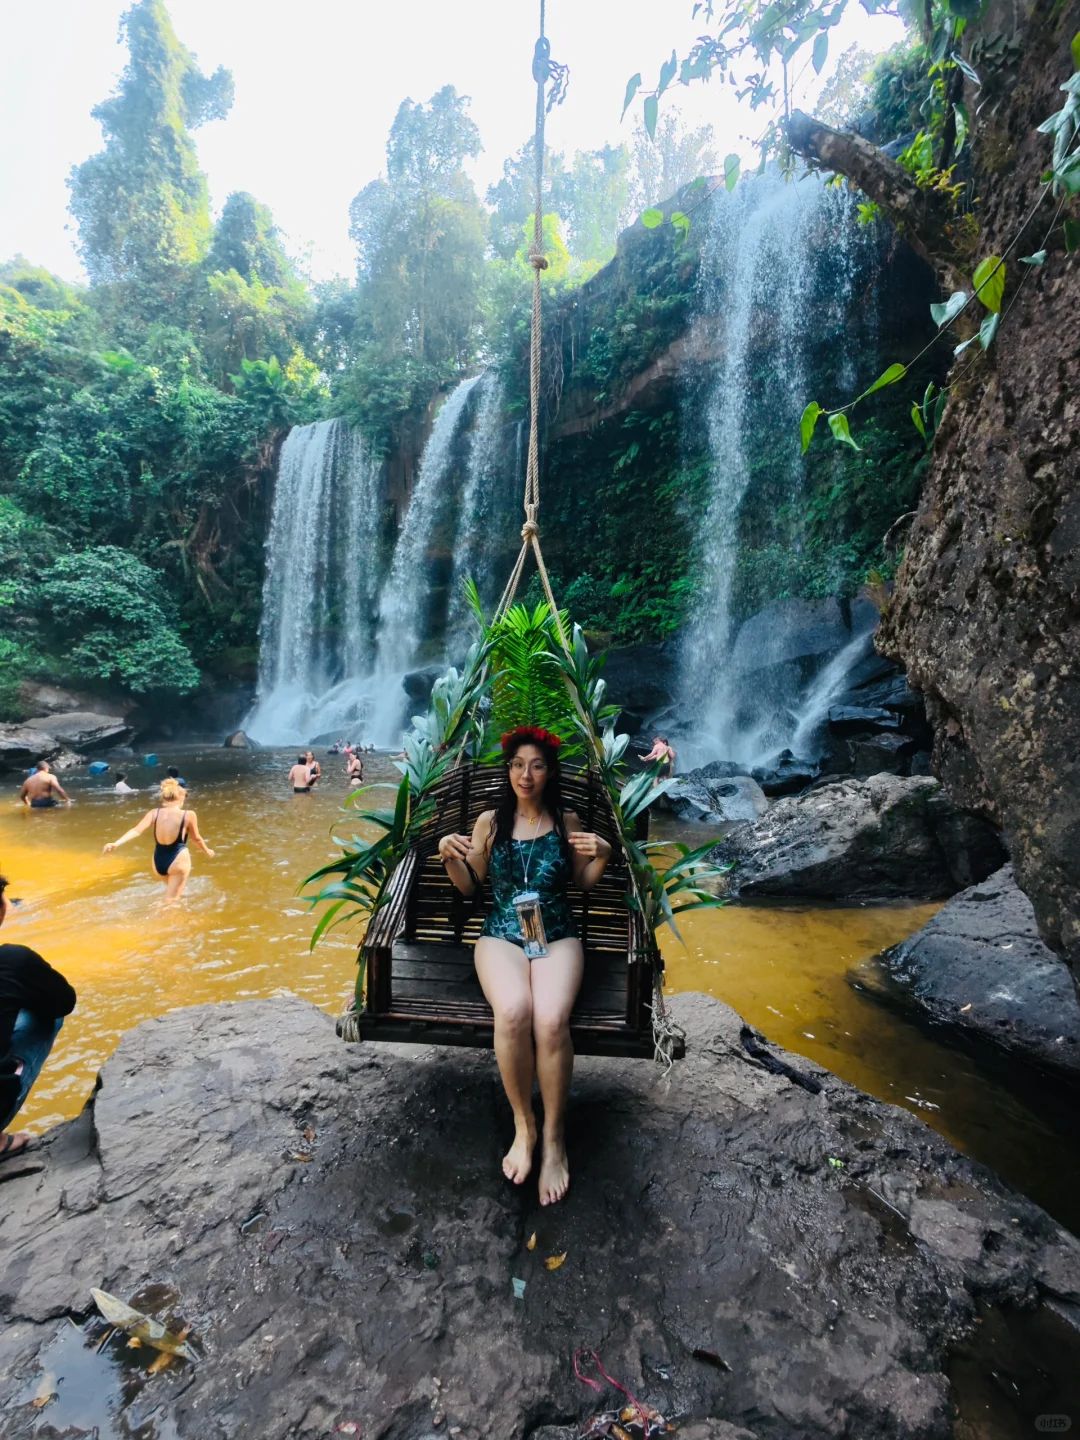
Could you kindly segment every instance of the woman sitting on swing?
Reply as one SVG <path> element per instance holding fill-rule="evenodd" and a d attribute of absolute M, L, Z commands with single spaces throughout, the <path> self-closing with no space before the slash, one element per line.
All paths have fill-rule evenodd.
<path fill-rule="evenodd" d="M 475 947 L 475 964 L 483 991 L 493 1010 L 495 1051 L 502 1081 L 514 1114 L 515 1139 L 502 1164 L 507 1178 L 520 1185 L 530 1173 L 538 1133 L 531 1100 L 534 1075 L 538 1078 L 544 1107 L 543 1153 L 539 1179 L 540 1204 L 557 1203 L 568 1190 L 569 1176 L 564 1137 L 564 1116 L 574 1063 L 568 1022 L 583 974 L 583 951 L 567 895 L 570 880 L 586 891 L 600 880 L 612 851 L 608 841 L 583 828 L 575 812 L 563 810 L 560 787 L 559 738 L 542 729 L 521 727 L 501 738 L 508 778 L 497 808 L 480 814 L 471 837 L 454 833 L 439 840 L 439 852 L 454 886 L 466 895 L 477 893 L 490 872 L 494 902 Z"/>

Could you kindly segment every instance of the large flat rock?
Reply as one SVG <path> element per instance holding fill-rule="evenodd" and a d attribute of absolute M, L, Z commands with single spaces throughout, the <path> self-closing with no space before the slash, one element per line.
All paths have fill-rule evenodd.
<path fill-rule="evenodd" d="M 957 809 L 934 778 L 877 774 L 865 780 L 843 780 L 779 800 L 761 819 L 736 827 L 717 847 L 714 858 L 733 867 L 723 883 L 727 893 L 744 897 L 810 897 L 832 899 L 942 898 L 991 874 L 1006 858 L 1000 839 L 988 821 Z"/>
<path fill-rule="evenodd" d="M 133 735 L 133 728 L 121 717 L 93 712 L 77 711 L 68 713 L 47 715 L 26 721 L 23 728 L 31 732 L 38 731 L 77 749 L 89 750 L 125 743 Z"/>
<path fill-rule="evenodd" d="M 598 1396 L 575 1379 L 571 1357 L 583 1347 L 597 1351 L 610 1375 L 669 1417 L 689 1440 L 806 1440 L 819 1436 L 941 1438 L 949 1431 L 950 1357 L 1000 1313 L 1054 1328 L 1041 1360 L 1058 1390 L 1042 1410 L 1067 1411 L 1080 1367 L 1080 1332 L 1067 1322 L 1080 1308 L 1080 1243 L 906 1112 L 876 1102 L 798 1057 L 786 1057 L 821 1086 L 817 1094 L 748 1058 L 739 1017 L 714 999 L 682 995 L 673 1006 L 688 1033 L 688 1056 L 666 1075 L 648 1062 L 579 1061 L 568 1123 L 574 1184 L 566 1204 L 541 1211 L 533 1184 L 514 1189 L 497 1169 L 509 1122 L 490 1053 L 340 1045 L 329 1017 L 295 998 L 176 1011 L 130 1031 L 105 1069 L 91 1110 L 50 1135 L 40 1158 L 0 1185 L 0 1244 L 3 1248 L 0 1437 L 89 1434 L 88 1416 L 103 1414 L 117 1436 L 258 1440 L 328 1436 L 351 1422 L 381 1440 L 495 1436 L 572 1440 L 584 1419 L 618 1395 Z M 89 1312 L 92 1285 L 190 1320 L 204 1359 L 148 1378 L 139 1352 L 95 1353 L 69 1322 Z"/>
<path fill-rule="evenodd" d="M 959 1029 L 1043 1067 L 1052 1067 L 1080 1078 L 1080 1001 L 1073 975 L 1065 961 L 1047 947 L 1039 935 L 1032 903 L 1017 886 L 1011 866 L 1005 866 L 984 882 L 956 894 L 920 931 L 854 972 L 856 979 L 883 996 L 911 1004 L 935 1022 Z"/>

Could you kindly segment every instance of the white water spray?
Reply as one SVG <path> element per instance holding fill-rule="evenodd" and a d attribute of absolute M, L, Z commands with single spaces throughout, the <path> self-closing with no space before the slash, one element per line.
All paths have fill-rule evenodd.
<path fill-rule="evenodd" d="M 257 743 L 302 744 L 320 731 L 358 722 L 362 717 L 361 679 L 371 668 L 371 611 L 378 578 L 377 553 L 379 467 L 359 432 L 338 419 L 292 429 L 280 454 L 267 551 L 257 696 L 244 728 Z"/>
<path fill-rule="evenodd" d="M 698 324 L 715 329 L 723 358 L 704 404 L 692 406 L 694 424 L 705 421 L 710 459 L 710 494 L 700 530 L 699 599 L 684 643 L 681 693 L 694 733 L 681 747 L 686 765 L 720 758 L 754 764 L 790 744 L 800 728 L 804 696 L 761 695 L 759 711 L 729 665 L 735 634 L 732 601 L 739 557 L 739 511 L 754 476 L 755 460 L 750 441 L 767 389 L 773 466 L 778 452 L 789 473 L 789 503 L 797 503 L 804 481 L 797 422 L 808 397 L 805 344 L 811 330 L 811 276 L 822 233 L 846 237 L 851 225 L 843 203 L 812 175 L 792 184 L 772 173 L 744 183 L 715 206 L 702 263 Z M 842 310 L 849 304 L 853 258 L 843 242 L 835 247 L 829 301 Z"/>

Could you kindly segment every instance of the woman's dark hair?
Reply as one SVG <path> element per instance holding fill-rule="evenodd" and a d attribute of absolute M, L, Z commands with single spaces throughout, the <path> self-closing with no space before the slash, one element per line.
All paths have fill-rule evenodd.
<path fill-rule="evenodd" d="M 510 782 L 510 764 L 520 748 L 525 745 L 532 745 L 539 749 L 547 764 L 548 771 L 542 797 L 544 808 L 551 814 L 555 831 L 565 849 L 568 845 L 563 803 L 557 738 L 544 731 L 523 727 L 503 736 L 502 745 L 505 768 L 504 783 L 496 805 L 494 823 L 488 847 L 489 851 L 499 842 L 512 840 L 518 799 Z"/>
<path fill-rule="evenodd" d="M 127 777 L 126 772 L 120 772 L 116 778 L 116 783 L 122 783 L 126 781 Z"/>
<path fill-rule="evenodd" d="M 4 893 L 9 883 L 8 878 L 0 874 L 0 899 L 2 899 Z"/>

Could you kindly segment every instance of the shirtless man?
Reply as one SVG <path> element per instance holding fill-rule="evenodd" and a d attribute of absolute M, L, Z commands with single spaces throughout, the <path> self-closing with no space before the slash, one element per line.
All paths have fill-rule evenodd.
<path fill-rule="evenodd" d="M 304 755 L 299 755 L 297 762 L 289 771 L 288 779 L 293 788 L 293 793 L 309 793 L 311 786 L 311 774 L 309 765 Z"/>
<path fill-rule="evenodd" d="M 58 804 L 57 795 L 69 807 L 72 802 L 53 774 L 47 761 L 42 760 L 37 763 L 35 772 L 23 782 L 20 792 L 20 798 L 25 806 L 32 808 L 51 808 Z"/>

